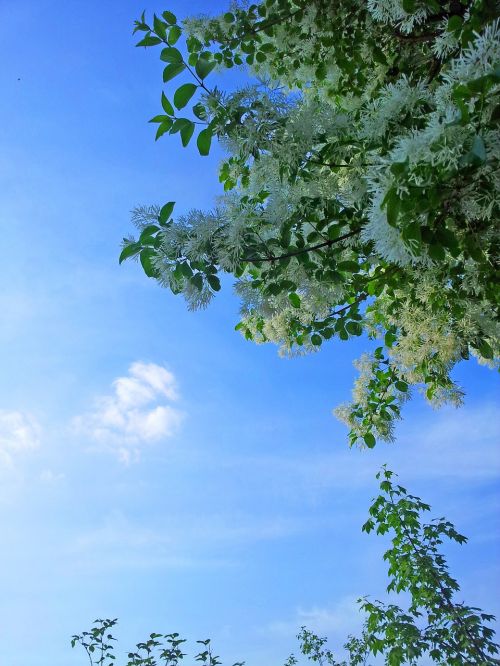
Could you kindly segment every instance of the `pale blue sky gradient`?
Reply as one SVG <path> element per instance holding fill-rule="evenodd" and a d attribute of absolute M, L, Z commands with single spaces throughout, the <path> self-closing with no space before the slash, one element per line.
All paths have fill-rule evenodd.
<path fill-rule="evenodd" d="M 331 416 L 331 408 L 348 399 L 355 372 L 351 362 L 366 348 L 366 341 L 326 344 L 320 354 L 289 360 L 280 359 L 274 347 L 256 347 L 234 332 L 239 310 L 229 282 L 211 307 L 204 312 L 188 313 L 183 301 L 158 288 L 133 262 L 118 267 L 119 240 L 131 231 L 129 211 L 136 204 L 177 200 L 177 211 L 210 206 L 220 190 L 216 177 L 217 153 L 202 160 L 193 146 L 183 151 L 176 136 L 154 143 L 154 128 L 146 121 L 159 111 L 162 66 L 155 50 L 134 49 L 131 28 L 134 17 L 169 8 L 181 16 L 195 9 L 218 10 L 225 2 L 160 3 L 110 0 L 4 0 L 0 5 L 0 144 L 0 223 L 3 244 L 1 306 L 0 459 L 0 666 L 74 666 L 85 663 L 86 656 L 69 648 L 70 634 L 87 628 L 95 617 L 119 617 L 122 652 L 153 631 L 178 631 L 194 639 L 211 636 L 224 660 L 245 659 L 249 665 L 281 664 L 295 645 L 293 637 L 302 623 L 331 636 L 335 645 L 360 624 L 353 600 L 366 593 L 381 597 L 385 590 L 384 539 L 360 534 L 375 486 L 374 474 L 383 462 L 401 474 L 401 482 L 433 505 L 435 515 L 445 515 L 471 539 L 468 546 L 448 550 L 452 569 L 462 583 L 466 601 L 498 614 L 500 467 L 498 448 L 498 381 L 493 372 L 470 361 L 454 373 L 467 392 L 465 407 L 434 412 L 418 397 L 406 407 L 396 444 L 366 452 L 348 451 L 345 429 Z M 135 440 L 130 465 L 119 461 L 115 442 L 95 442 L 90 434 L 99 395 L 114 400 L 113 383 L 137 361 L 166 367 L 175 376 L 178 400 L 154 398 L 183 417 L 174 434 L 149 443 Z M 6 447 L 1 428 L 15 413 L 35 423 L 23 445 Z"/>

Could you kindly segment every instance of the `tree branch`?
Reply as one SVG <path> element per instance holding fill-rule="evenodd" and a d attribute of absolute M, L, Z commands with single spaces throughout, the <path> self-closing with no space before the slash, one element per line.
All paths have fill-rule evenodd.
<path fill-rule="evenodd" d="M 354 302 L 343 307 L 331 313 L 330 316 L 336 316 L 348 310 L 363 301 L 368 297 L 368 293 L 362 292 L 355 300 Z"/>
<path fill-rule="evenodd" d="M 315 159 L 311 158 L 308 158 L 308 162 L 316 164 L 330 168 L 346 168 L 369 167 L 375 165 L 363 163 L 359 164 L 340 164 L 324 162 L 320 160 Z"/>
<path fill-rule="evenodd" d="M 257 34 L 257 33 L 291 18 L 298 13 L 303 10 L 303 7 L 300 7 L 294 11 L 284 15 L 272 20 L 262 22 L 241 37 L 241 41 L 252 35 Z"/>
<path fill-rule="evenodd" d="M 400 33 L 397 31 L 392 34 L 397 38 L 397 39 L 404 43 L 416 43 L 430 41 L 435 38 L 440 34 L 435 32 L 433 33 L 426 33 L 419 35 L 405 35 Z"/>
<path fill-rule="evenodd" d="M 316 251 L 325 247 L 327 247 L 352 237 L 360 233 L 361 229 L 359 228 L 342 235 L 335 239 L 330 239 L 328 240 L 313 246 L 306 247 L 302 249 L 290 252 L 277 256 L 271 255 L 268 257 L 243 257 L 242 261 L 251 263 L 272 262 L 283 260 L 309 252 Z"/>

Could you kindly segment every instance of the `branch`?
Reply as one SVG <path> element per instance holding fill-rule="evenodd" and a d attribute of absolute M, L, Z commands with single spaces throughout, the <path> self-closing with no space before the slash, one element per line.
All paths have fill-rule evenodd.
<path fill-rule="evenodd" d="M 308 252 L 315 251 L 342 241 L 354 236 L 360 233 L 361 229 L 359 228 L 342 235 L 335 239 L 328 240 L 313 246 L 306 247 L 302 249 L 286 253 L 278 256 L 272 255 L 268 257 L 243 257 L 242 261 L 253 263 L 259 263 L 267 261 L 274 262 L 300 255 Z"/>
<path fill-rule="evenodd" d="M 340 314 L 356 305 L 365 300 L 368 296 L 368 294 L 364 292 L 362 292 L 353 302 L 353 303 L 347 305 L 331 313 L 330 316 L 335 316 Z"/>
<path fill-rule="evenodd" d="M 248 32 L 243 35 L 240 39 L 242 41 L 251 35 L 257 34 L 257 33 L 291 18 L 298 13 L 303 10 L 303 7 L 299 7 L 299 8 L 275 19 L 263 22 L 259 24 L 254 28 Z"/>
<path fill-rule="evenodd" d="M 315 159 L 311 158 L 308 158 L 308 162 L 312 163 L 331 168 L 351 168 L 366 167 L 375 166 L 372 164 L 363 163 L 359 164 L 340 164 L 324 162 L 320 160 Z"/>
<path fill-rule="evenodd" d="M 219 97 L 215 93 L 215 92 L 207 87 L 202 79 L 198 77 L 196 73 L 188 63 L 183 59 L 182 62 L 193 77 L 199 86 L 211 97 L 215 100 L 224 111 L 228 111 L 224 104 L 220 101 Z M 204 124 L 209 125 L 209 123 L 197 123 L 196 121 L 192 121 L 198 124 Z"/>
<path fill-rule="evenodd" d="M 440 34 L 436 32 L 434 33 L 426 33 L 419 35 L 404 35 L 396 31 L 393 34 L 397 39 L 405 43 L 416 43 L 430 41 L 436 38 Z"/>

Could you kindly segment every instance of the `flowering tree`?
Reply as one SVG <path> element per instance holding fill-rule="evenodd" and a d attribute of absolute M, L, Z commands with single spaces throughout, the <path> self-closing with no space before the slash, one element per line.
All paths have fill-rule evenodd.
<path fill-rule="evenodd" d="M 379 343 L 361 359 L 352 402 L 337 409 L 338 416 L 350 426 L 350 442 L 373 447 L 377 439 L 391 439 L 394 423 L 411 386 L 420 386 L 430 403 L 461 402 L 462 392 L 449 376 L 454 364 L 471 356 L 491 365 L 499 350 L 497 265 L 500 170 L 500 29 L 496 0 L 267 0 L 257 4 L 233 4 L 229 12 L 215 18 L 190 18 L 180 23 L 169 10 L 148 23 L 143 14 L 134 30 L 145 33 L 137 46 L 161 46 L 165 83 L 180 75 L 188 78 L 172 95 L 161 94 L 162 112 L 150 121 L 158 125 L 156 136 L 179 133 L 185 147 L 195 133 L 200 155 L 207 155 L 214 136 L 228 153 L 218 171 L 225 193 L 210 212 L 194 210 L 173 220 L 174 203 L 136 208 L 133 216 L 141 235 L 125 240 L 120 260 L 139 255 L 144 271 L 173 292 L 183 294 L 191 308 L 205 307 L 220 287 L 220 273 L 233 274 L 241 304 L 241 322 L 236 326 L 249 340 L 278 343 L 285 354 L 316 350 L 332 336 L 345 340 L 365 333 Z M 206 83 L 211 71 L 245 65 L 255 82 L 227 94 Z M 175 46 L 183 37 L 185 48 Z"/>

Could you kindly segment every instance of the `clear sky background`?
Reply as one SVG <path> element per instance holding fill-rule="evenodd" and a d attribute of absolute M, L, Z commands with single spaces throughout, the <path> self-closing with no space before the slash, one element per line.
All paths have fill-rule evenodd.
<path fill-rule="evenodd" d="M 215 170 L 219 155 L 200 159 L 194 146 L 183 151 L 177 136 L 154 143 L 154 129 L 146 120 L 159 112 L 162 67 L 156 50 L 135 49 L 130 27 L 141 11 L 174 10 L 178 15 L 226 7 L 223 1 L 160 4 L 142 0 L 1 0 L 0 7 L 0 222 L 2 245 L 0 309 L 0 666 L 74 666 L 87 663 L 84 653 L 70 650 L 69 636 L 90 626 L 95 617 L 118 617 L 121 653 L 153 631 L 177 631 L 193 639 L 211 637 L 225 662 L 244 658 L 249 665 L 281 664 L 295 646 L 294 636 L 302 623 L 331 637 L 333 646 L 361 625 L 354 600 L 365 593 L 381 598 L 385 590 L 384 538 L 360 534 L 370 500 L 377 490 L 374 475 L 383 462 L 399 473 L 403 484 L 432 504 L 436 516 L 446 515 L 471 541 L 446 551 L 467 602 L 500 615 L 499 510 L 498 385 L 494 373 L 469 361 L 454 372 L 468 394 L 464 408 L 433 411 L 418 397 L 406 407 L 396 443 L 365 452 L 347 449 L 346 431 L 330 410 L 348 397 L 355 373 L 351 362 L 366 348 L 366 341 L 325 345 L 320 354 L 291 360 L 279 359 L 275 348 L 251 345 L 233 331 L 239 308 L 228 281 L 220 298 L 205 312 L 189 313 L 183 301 L 160 289 L 134 262 L 118 267 L 119 240 L 131 231 L 129 210 L 138 203 L 177 201 L 177 211 L 210 206 L 219 191 Z"/>

